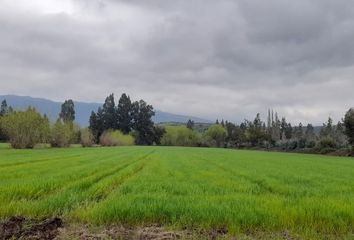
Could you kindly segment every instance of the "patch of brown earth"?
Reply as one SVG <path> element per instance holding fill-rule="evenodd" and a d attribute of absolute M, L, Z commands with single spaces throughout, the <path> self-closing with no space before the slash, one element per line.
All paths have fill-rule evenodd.
<path fill-rule="evenodd" d="M 0 240 L 15 239 L 43 239 L 50 240 L 55 238 L 59 233 L 58 229 L 63 226 L 63 221 L 59 218 L 48 219 L 40 220 L 26 219 L 23 217 L 12 217 L 5 221 L 0 223 Z"/>
<path fill-rule="evenodd" d="M 86 240 L 99 240 L 110 239 L 133 240 L 166 240 L 189 239 L 210 239 L 208 240 L 226 239 L 235 240 L 233 239 L 243 240 L 276 239 L 287 240 L 308 239 L 302 238 L 293 233 L 287 231 L 273 232 L 250 231 L 242 234 L 230 234 L 226 228 L 222 228 L 211 230 L 190 229 L 176 230 L 172 230 L 162 226 L 156 225 L 136 227 L 130 227 L 118 225 L 95 227 L 90 225 L 74 224 L 66 224 L 63 228 L 63 221 L 59 218 L 45 219 L 41 220 L 27 219 L 23 217 L 13 217 L 0 223 L 0 240 L 20 239 L 43 240 L 65 240 L 69 239 Z M 338 239 L 338 236 L 329 236 L 325 239 Z"/>
<path fill-rule="evenodd" d="M 95 229 L 91 227 L 87 226 L 72 226 L 69 228 L 61 229 L 57 239 L 63 240 L 66 239 L 94 240 L 112 239 L 131 240 L 165 240 L 188 239 L 208 239 L 212 240 L 217 239 L 235 239 L 230 237 L 226 238 L 228 232 L 224 229 L 212 231 L 201 231 L 179 230 L 169 230 L 163 227 L 155 226 L 139 227 L 135 228 L 119 226 L 112 226 L 108 228 L 104 229 Z"/>

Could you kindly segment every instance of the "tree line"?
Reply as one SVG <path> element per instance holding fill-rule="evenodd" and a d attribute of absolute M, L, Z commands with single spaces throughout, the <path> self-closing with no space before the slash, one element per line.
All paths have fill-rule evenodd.
<path fill-rule="evenodd" d="M 116 130 L 120 131 L 124 134 L 129 134 L 133 136 L 137 145 L 148 145 L 159 144 L 164 131 L 164 129 L 154 125 L 152 118 L 155 114 L 153 106 L 148 104 L 143 100 L 132 102 L 129 96 L 123 93 L 120 98 L 117 105 L 115 103 L 114 95 L 112 94 L 107 97 L 102 107 L 98 108 L 97 112 L 92 111 L 89 121 L 89 127 L 94 137 L 96 143 L 99 143 L 100 138 L 105 131 L 112 131 Z"/>
<path fill-rule="evenodd" d="M 166 132 L 161 141 L 162 145 L 195 146 L 223 147 L 228 148 L 246 148 L 267 149 L 315 153 L 333 153 L 343 155 L 349 155 L 354 147 L 354 108 L 348 110 L 343 119 L 335 125 L 330 117 L 317 132 L 315 128 L 311 123 L 305 126 L 301 123 L 295 126 L 288 122 L 285 117 L 279 118 L 277 113 L 269 110 L 266 122 L 262 120 L 258 112 L 253 121 L 245 120 L 241 124 L 237 124 L 222 120 L 221 122 L 217 121 L 206 129 L 199 130 L 193 121 L 189 120 L 185 126 L 165 126 Z"/>
<path fill-rule="evenodd" d="M 143 100 L 135 101 L 131 101 L 128 95 L 122 94 L 116 106 L 115 102 L 114 95 L 110 94 L 105 100 L 104 104 L 98 108 L 97 112 L 92 111 L 89 121 L 89 128 L 81 128 L 75 122 L 75 107 L 74 102 L 70 99 L 65 101 L 61 106 L 61 110 L 56 121 L 52 124 L 48 117 L 39 113 L 35 108 L 30 107 L 24 111 L 16 111 L 7 104 L 6 100 L 2 101 L 0 112 L 0 141 L 9 141 L 14 148 L 32 148 L 39 144 L 49 144 L 53 147 L 67 147 L 71 144 L 80 143 L 86 147 L 100 144 L 104 146 L 131 145 L 135 144 L 142 145 L 147 145 L 160 144 L 160 139 L 164 133 L 164 129 L 155 125 L 152 119 L 155 113 L 152 106 L 148 104 Z"/>
<path fill-rule="evenodd" d="M 14 148 L 32 148 L 39 144 L 49 144 L 53 147 L 66 147 L 74 143 L 80 143 L 86 147 L 97 145 L 107 146 L 130 145 L 134 144 L 141 145 L 199 146 L 205 147 L 244 148 L 257 148 L 290 151 L 294 151 L 328 153 L 341 151 L 345 154 L 349 153 L 354 144 L 354 108 L 349 109 L 341 121 L 335 124 L 331 118 L 326 121 L 318 132 L 311 123 L 304 126 L 300 123 L 293 127 L 284 116 L 280 118 L 276 112 L 269 110 L 266 121 L 262 120 L 258 113 L 252 121 L 246 120 L 240 124 L 236 124 L 229 121 L 217 121 L 203 129 L 199 129 L 191 119 L 184 125 L 175 126 L 163 124 L 155 124 L 152 119 L 155 113 L 152 105 L 147 104 L 144 100 L 132 101 L 128 95 L 123 93 L 116 104 L 114 94 L 107 96 L 103 105 L 91 113 L 88 128 L 81 128 L 75 122 L 75 106 L 72 100 L 66 100 L 62 105 L 56 121 L 52 124 L 47 116 L 41 114 L 31 107 L 24 111 L 16 111 L 8 105 L 5 100 L 1 103 L 0 114 L 0 141 L 9 141 Z"/>

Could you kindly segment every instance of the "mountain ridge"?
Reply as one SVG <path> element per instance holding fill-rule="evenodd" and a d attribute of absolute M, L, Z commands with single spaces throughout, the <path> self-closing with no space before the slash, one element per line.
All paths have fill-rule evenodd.
<path fill-rule="evenodd" d="M 59 102 L 44 98 L 28 96 L 23 96 L 11 94 L 6 95 L 0 95 L 0 101 L 6 99 L 8 105 L 18 110 L 23 110 L 30 106 L 34 107 L 40 112 L 47 115 L 52 122 L 57 118 L 61 108 L 61 102 Z M 103 105 L 102 103 L 75 101 L 74 100 L 76 116 L 75 120 L 80 126 L 84 127 L 88 126 L 89 122 L 89 117 L 92 111 L 97 111 L 98 107 Z M 197 117 L 184 115 L 175 114 L 158 110 L 155 110 L 155 115 L 152 120 L 156 123 L 172 122 L 183 123 L 187 122 L 190 119 L 196 122 L 205 123 L 211 123 L 211 121 L 209 120 Z"/>

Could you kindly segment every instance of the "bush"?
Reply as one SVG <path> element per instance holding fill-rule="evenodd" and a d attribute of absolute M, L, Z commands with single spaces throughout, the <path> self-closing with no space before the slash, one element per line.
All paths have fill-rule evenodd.
<path fill-rule="evenodd" d="M 80 139 L 81 145 L 84 147 L 92 147 L 94 143 L 94 137 L 90 129 L 86 128 L 81 130 Z"/>
<path fill-rule="evenodd" d="M 6 134 L 9 138 L 9 140 L 13 148 L 33 148 L 36 144 L 40 143 L 44 143 L 48 140 L 50 132 L 49 121 L 46 117 L 44 117 L 33 108 L 29 108 L 25 111 L 13 112 L 1 118 L 1 125 Z"/>
<path fill-rule="evenodd" d="M 316 144 L 316 141 L 312 140 L 308 141 L 306 143 L 306 148 L 315 148 Z"/>
<path fill-rule="evenodd" d="M 322 149 L 331 148 L 336 148 L 336 144 L 335 140 L 329 137 L 324 137 L 326 138 L 322 138 L 319 143 L 319 147 Z"/>
<path fill-rule="evenodd" d="M 190 129 L 185 126 L 166 126 L 165 128 L 165 132 L 161 140 L 161 144 L 167 146 L 197 146 L 199 141 L 199 135 L 194 131 Z"/>
<path fill-rule="evenodd" d="M 204 134 L 203 138 L 203 142 L 207 145 L 211 147 L 223 147 L 225 142 L 225 139 L 227 135 L 226 129 L 220 125 L 219 124 L 215 124 L 211 126 L 210 126 Z"/>
<path fill-rule="evenodd" d="M 320 152 L 318 153 L 323 154 L 327 154 L 335 152 L 337 150 L 334 148 L 327 147 L 329 148 L 324 148 L 320 149 Z"/>
<path fill-rule="evenodd" d="M 74 134 L 73 127 L 72 123 L 68 123 L 61 121 L 63 120 L 58 119 L 56 123 L 53 126 L 51 130 L 51 138 L 50 142 L 52 147 L 69 147 L 72 139 L 74 138 Z"/>
<path fill-rule="evenodd" d="M 103 146 L 125 146 L 134 145 L 134 143 L 135 141 L 133 136 L 129 135 L 124 135 L 121 131 L 115 130 L 116 131 L 110 130 L 108 130 L 103 133 L 100 138 L 100 144 Z"/>

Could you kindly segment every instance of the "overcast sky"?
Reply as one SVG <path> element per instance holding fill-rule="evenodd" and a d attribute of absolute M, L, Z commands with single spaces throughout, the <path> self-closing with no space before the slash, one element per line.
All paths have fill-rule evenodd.
<path fill-rule="evenodd" d="M 126 91 L 133 99 L 142 98 L 159 110 L 202 117 L 209 119 L 222 118 L 237 121 L 253 117 L 258 112 L 265 114 L 268 108 L 273 108 L 296 124 L 297 122 L 321 124 L 330 115 L 337 121 L 342 117 L 347 109 L 354 106 L 354 1 L 346 0 L 139 0 L 0 0 L 0 94 L 27 95 L 61 101 L 68 98 L 83 101 L 102 102 L 107 95 L 112 92 L 118 95 Z"/>

